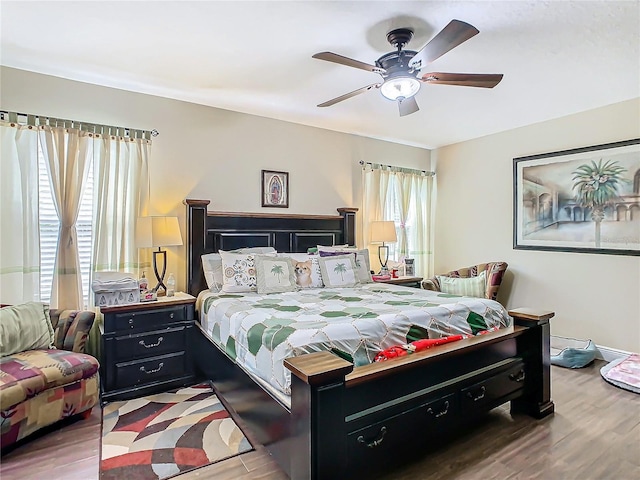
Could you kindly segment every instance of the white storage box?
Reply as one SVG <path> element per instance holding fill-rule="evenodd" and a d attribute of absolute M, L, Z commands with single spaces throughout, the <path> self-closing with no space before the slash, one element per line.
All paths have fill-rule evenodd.
<path fill-rule="evenodd" d="M 92 289 L 95 295 L 95 304 L 99 307 L 131 304 L 140 302 L 140 293 L 138 280 L 132 275 L 128 273 L 118 272 L 97 272 L 92 283 Z"/>

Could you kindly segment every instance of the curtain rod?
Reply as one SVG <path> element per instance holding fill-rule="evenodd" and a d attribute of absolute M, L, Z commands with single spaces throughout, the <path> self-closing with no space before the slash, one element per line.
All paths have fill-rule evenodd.
<path fill-rule="evenodd" d="M 415 169 L 401 167 L 389 165 L 381 164 L 376 164 L 371 162 L 367 162 L 360 160 L 359 164 L 363 166 L 365 165 L 369 165 L 373 168 L 382 169 L 384 168 L 389 169 L 395 172 L 408 173 L 420 173 L 426 176 L 434 176 L 437 174 L 433 171 L 430 171 Z"/>
<path fill-rule="evenodd" d="M 35 127 L 43 125 L 56 126 L 61 126 L 67 128 L 75 128 L 93 133 L 99 134 L 121 136 L 132 138 L 142 138 L 148 140 L 152 137 L 158 136 L 159 132 L 155 129 L 149 131 L 124 127 L 118 127 L 74 120 L 63 119 L 23 113 L 0 110 L 0 119 L 6 121 L 34 126 Z"/>

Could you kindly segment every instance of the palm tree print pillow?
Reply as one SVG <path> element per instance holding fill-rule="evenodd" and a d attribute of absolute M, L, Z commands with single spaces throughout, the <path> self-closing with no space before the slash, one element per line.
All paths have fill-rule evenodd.
<path fill-rule="evenodd" d="M 257 284 L 257 293 L 277 293 L 297 291 L 296 277 L 294 264 L 290 258 L 276 257 L 269 255 L 256 255 L 254 259 L 255 263 Z"/>
<path fill-rule="evenodd" d="M 348 254 L 344 255 L 340 255 L 321 257 L 318 259 L 322 275 L 323 282 L 326 287 L 352 287 L 359 284 L 354 254 Z"/>

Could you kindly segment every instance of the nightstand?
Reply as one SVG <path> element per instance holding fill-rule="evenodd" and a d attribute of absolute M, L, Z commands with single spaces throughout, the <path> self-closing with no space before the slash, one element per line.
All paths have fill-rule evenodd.
<path fill-rule="evenodd" d="M 172 297 L 161 297 L 156 301 L 100 308 L 105 318 L 101 329 L 102 337 L 101 383 L 103 404 L 110 401 L 134 398 L 152 393 L 162 392 L 174 387 L 188 384 L 194 380 L 194 371 L 189 346 L 195 323 L 195 297 L 184 293 L 177 293 Z"/>
<path fill-rule="evenodd" d="M 387 280 L 377 281 L 377 283 L 385 283 L 417 288 L 421 288 L 421 283 L 423 279 L 422 277 L 408 276 L 401 276 L 397 278 L 391 278 Z"/>

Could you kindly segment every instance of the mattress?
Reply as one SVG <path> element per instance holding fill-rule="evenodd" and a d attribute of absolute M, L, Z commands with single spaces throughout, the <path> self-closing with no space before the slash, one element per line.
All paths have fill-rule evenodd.
<path fill-rule="evenodd" d="M 502 305 L 492 300 L 459 296 L 387 284 L 363 284 L 352 288 L 325 288 L 273 294 L 244 293 L 236 294 L 204 292 L 199 295 L 197 306 L 202 327 L 214 343 L 245 370 L 271 385 L 279 394 L 290 395 L 291 381 L 290 372 L 282 365 L 285 358 L 323 350 L 332 351 L 359 366 L 371 363 L 378 352 L 395 345 L 401 345 L 420 338 L 440 338 L 455 334 L 472 335 L 487 329 L 509 327 L 513 321 Z"/>

